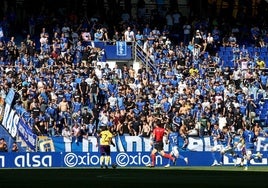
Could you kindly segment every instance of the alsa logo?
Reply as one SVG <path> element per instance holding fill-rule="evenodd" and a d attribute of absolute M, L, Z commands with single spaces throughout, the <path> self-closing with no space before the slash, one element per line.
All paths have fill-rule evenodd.
<path fill-rule="evenodd" d="M 50 155 L 43 155 L 45 156 L 37 155 L 31 155 L 28 153 L 25 154 L 27 155 L 19 155 L 14 158 L 14 165 L 17 167 L 52 167 L 52 156 Z"/>

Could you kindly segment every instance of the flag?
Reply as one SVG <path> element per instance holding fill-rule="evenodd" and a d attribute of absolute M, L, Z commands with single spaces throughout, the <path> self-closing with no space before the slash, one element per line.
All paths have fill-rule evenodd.
<path fill-rule="evenodd" d="M 4 35 L 2 27 L 0 27 L 0 38 L 4 37 Z"/>
<path fill-rule="evenodd" d="M 117 56 L 126 56 L 127 54 L 127 45 L 125 41 L 117 41 L 116 44 L 116 48 Z"/>

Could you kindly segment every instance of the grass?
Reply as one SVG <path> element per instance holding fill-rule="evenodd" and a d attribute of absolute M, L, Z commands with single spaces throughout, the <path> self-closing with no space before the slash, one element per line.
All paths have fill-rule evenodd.
<path fill-rule="evenodd" d="M 83 168 L 67 168 L 33 169 L 0 169 L 0 188 L 13 187 L 38 187 L 53 187 L 56 185 L 60 185 L 60 187 L 77 187 L 81 188 L 88 187 L 123 188 L 134 187 L 138 188 L 145 187 L 168 187 L 172 186 L 203 187 L 209 188 L 210 187 L 223 187 L 227 188 L 234 187 L 247 187 L 252 186 L 260 188 L 261 187 L 268 187 L 267 179 L 268 177 L 268 168 L 264 167 L 250 166 L 248 171 L 244 171 L 242 167 L 225 166 L 209 167 L 187 167 L 171 167 L 167 169 L 162 167 L 148 168 L 144 167 L 126 168 L 120 167 L 116 169 Z"/>

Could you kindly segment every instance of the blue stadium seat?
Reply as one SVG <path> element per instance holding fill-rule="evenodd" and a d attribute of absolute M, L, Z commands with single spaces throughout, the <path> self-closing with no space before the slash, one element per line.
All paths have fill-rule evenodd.
<path fill-rule="evenodd" d="M 230 66 L 228 67 L 233 67 L 233 62 L 227 59 L 224 63 L 223 67 L 224 66 L 225 67 Z"/>
<path fill-rule="evenodd" d="M 260 47 L 254 47 L 253 51 L 255 52 L 259 52 L 260 54 Z"/>
<path fill-rule="evenodd" d="M 268 56 L 267 56 L 265 58 L 264 56 L 265 65 L 266 63 L 266 68 L 268 68 Z"/>
<path fill-rule="evenodd" d="M 264 58 L 263 59 L 268 56 L 268 53 L 266 52 L 260 52 L 260 56 Z"/>
<path fill-rule="evenodd" d="M 251 53 L 253 52 L 253 47 L 249 46 L 250 47 L 247 47 L 248 52 Z"/>

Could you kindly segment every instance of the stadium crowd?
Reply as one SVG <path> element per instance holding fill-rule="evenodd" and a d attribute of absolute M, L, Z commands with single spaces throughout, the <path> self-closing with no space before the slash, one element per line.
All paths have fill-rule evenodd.
<path fill-rule="evenodd" d="M 177 130 L 184 139 L 187 145 L 187 136 L 210 136 L 214 126 L 218 125 L 221 129 L 227 125 L 233 134 L 237 134 L 247 124 L 251 125 L 256 135 L 267 135 L 262 129 L 268 125 L 267 116 L 268 102 L 267 97 L 268 76 L 266 72 L 266 63 L 258 50 L 253 54 L 248 51 L 248 45 L 257 49 L 267 49 L 268 43 L 267 20 L 263 20 L 262 25 L 253 23 L 243 30 L 238 28 L 236 24 L 229 25 L 223 20 L 214 20 L 194 18 L 174 23 L 175 18 L 183 16 L 177 12 L 167 12 L 164 17 L 164 24 L 157 25 L 153 22 L 139 23 L 135 22 L 126 15 L 122 15 L 122 21 L 115 26 L 109 27 L 95 16 L 89 19 L 79 17 L 72 12 L 64 21 L 53 17 L 48 28 L 48 23 L 42 27 L 40 35 L 35 29 L 34 22 L 37 18 L 33 17 L 29 20 L 29 28 L 24 39 L 16 43 L 16 36 L 2 37 L 0 44 L 0 60 L 1 70 L 0 89 L 1 97 L 5 98 L 9 88 L 13 88 L 20 96 L 14 107 L 21 113 L 21 108 L 25 109 L 21 115 L 35 134 L 39 135 L 75 137 L 77 142 L 82 137 L 94 135 L 101 125 L 107 125 L 114 135 L 128 135 L 150 137 L 153 127 L 153 122 L 159 120 Z M 124 40 L 130 44 L 137 43 L 154 62 L 153 67 L 147 67 L 141 63 L 140 68 L 136 71 L 132 65 L 109 67 L 109 63 L 105 61 L 103 50 L 94 46 L 94 42 L 105 42 L 112 44 L 120 40 Z M 232 59 L 223 60 L 218 51 L 230 47 Z M 178 31 L 182 34 L 174 40 L 173 34 Z M 38 35 L 38 41 L 33 37 Z M 9 32 L 4 30 L 4 35 Z"/>

